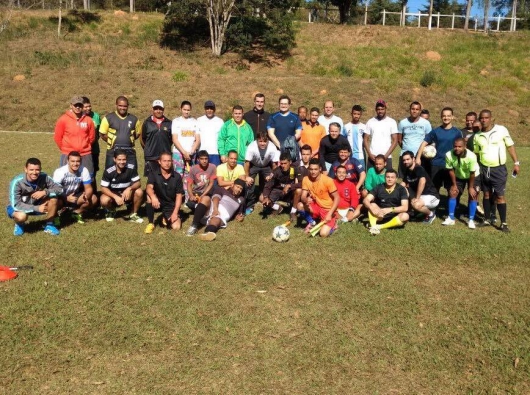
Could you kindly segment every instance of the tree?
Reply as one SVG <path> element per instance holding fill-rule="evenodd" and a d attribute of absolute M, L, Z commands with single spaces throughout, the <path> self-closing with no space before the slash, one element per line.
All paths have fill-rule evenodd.
<path fill-rule="evenodd" d="M 318 1 L 327 7 L 330 4 L 337 7 L 339 11 L 339 24 L 346 24 L 350 18 L 350 14 L 352 7 L 355 11 L 357 4 L 357 0 L 320 0 Z"/>
<path fill-rule="evenodd" d="M 468 31 L 469 26 L 469 22 L 470 14 L 472 6 L 472 0 L 467 0 L 466 11 L 465 21 L 464 26 L 464 30 L 467 31 Z"/>
<path fill-rule="evenodd" d="M 207 15 L 210 31 L 210 37 L 212 52 L 215 56 L 220 56 L 224 45 L 226 32 L 233 10 L 234 10 L 235 0 L 207 0 Z"/>

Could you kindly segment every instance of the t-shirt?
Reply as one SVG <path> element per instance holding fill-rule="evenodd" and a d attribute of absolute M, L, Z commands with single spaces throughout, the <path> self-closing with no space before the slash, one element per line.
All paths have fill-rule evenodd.
<path fill-rule="evenodd" d="M 372 191 L 375 187 L 376 186 L 385 182 L 385 179 L 386 169 L 384 168 L 382 173 L 380 174 L 377 173 L 375 167 L 372 167 L 368 169 L 366 177 L 364 184 L 365 189 L 368 191 Z"/>
<path fill-rule="evenodd" d="M 367 122 L 365 131 L 364 133 L 371 136 L 370 149 L 371 153 L 376 156 L 380 154 L 385 155 L 392 144 L 392 135 L 398 133 L 396 121 L 388 116 L 380 120 L 376 117 L 372 118 Z"/>
<path fill-rule="evenodd" d="M 235 168 L 233 170 L 229 170 L 227 162 L 222 164 L 218 166 L 217 167 L 216 172 L 217 177 L 223 177 L 224 181 L 233 181 L 240 177 L 245 175 L 245 171 L 242 165 L 237 164 Z"/>
<path fill-rule="evenodd" d="M 193 194 L 197 194 L 201 195 L 212 182 L 217 178 L 216 174 L 217 170 L 216 166 L 210 163 L 205 171 L 199 164 L 198 164 L 191 167 L 189 175 L 189 179 L 193 181 L 192 190 Z"/>
<path fill-rule="evenodd" d="M 132 185 L 136 182 L 140 180 L 136 167 L 132 163 L 127 163 L 124 169 L 119 172 L 116 165 L 111 166 L 105 170 L 102 176 L 101 183 L 101 187 L 105 187 L 110 189 L 111 191 L 116 192 L 116 191 L 120 192 L 124 190 Z"/>
<path fill-rule="evenodd" d="M 342 166 L 346 167 L 347 175 L 347 179 L 356 184 L 358 183 L 361 173 L 365 171 L 365 168 L 363 162 L 354 158 L 349 158 Z M 328 177 L 335 178 L 336 174 L 337 167 L 341 164 L 340 161 L 335 161 L 332 165 L 328 173 Z"/>
<path fill-rule="evenodd" d="M 316 181 L 311 181 L 308 176 L 303 178 L 302 185 L 302 189 L 308 191 L 310 195 L 316 202 L 319 206 L 325 209 L 330 209 L 333 205 L 334 200 L 331 196 L 331 193 L 335 192 L 337 189 L 332 179 L 326 175 L 321 174 Z"/>
<path fill-rule="evenodd" d="M 177 171 L 172 170 L 168 178 L 165 178 L 161 173 L 160 169 L 157 171 L 151 171 L 148 176 L 147 184 L 153 185 L 154 191 L 157 197 L 160 201 L 162 205 L 174 206 L 175 204 L 177 194 L 184 195 L 183 183 L 181 175 Z"/>
<path fill-rule="evenodd" d="M 355 208 L 359 203 L 359 195 L 354 184 L 350 181 L 346 179 L 342 182 L 334 178 L 334 183 L 337 189 L 340 199 L 338 209 L 346 209 L 351 207 Z"/>
<path fill-rule="evenodd" d="M 65 165 L 55 170 L 53 177 L 54 182 L 61 185 L 63 188 L 63 195 L 68 196 L 80 192 L 84 189 L 83 185 L 90 185 L 92 180 L 91 179 L 88 169 L 82 166 L 74 173 L 70 172 L 68 165 Z"/>
<path fill-rule="evenodd" d="M 256 139 L 248 146 L 246 152 L 245 157 L 245 161 L 249 161 L 252 166 L 263 167 L 269 166 L 271 162 L 275 162 L 279 161 L 280 152 L 273 143 L 269 141 L 265 149 L 262 153 L 259 148 Z"/>
<path fill-rule="evenodd" d="M 439 199 L 439 195 L 438 191 L 433 184 L 428 174 L 424 168 L 415 164 L 414 169 L 407 169 L 406 168 L 403 181 L 408 184 L 409 188 L 415 193 L 416 193 L 421 178 L 425 178 L 426 182 L 423 190 L 422 195 L 430 195 L 435 196 Z"/>
<path fill-rule="evenodd" d="M 198 131 L 201 137 L 201 142 L 200 149 L 207 151 L 209 155 L 218 155 L 218 143 L 217 145 L 219 131 L 220 131 L 224 123 L 222 119 L 216 116 L 208 118 L 205 114 L 197 119 L 197 125 Z"/>
<path fill-rule="evenodd" d="M 458 128 L 454 127 L 449 129 L 445 129 L 441 127 L 437 127 L 425 136 L 424 142 L 425 141 L 430 144 L 434 143 L 437 151 L 436 156 L 432 160 L 432 166 L 445 167 L 445 156 L 448 151 L 452 150 L 453 146 L 455 140 L 462 137 L 462 133 Z"/>
<path fill-rule="evenodd" d="M 393 190 L 389 192 L 386 188 L 384 183 L 379 185 L 378 185 L 370 192 L 374 197 L 374 202 L 381 208 L 386 208 L 397 207 L 401 206 L 401 200 L 408 200 L 407 190 L 400 184 L 396 184 Z"/>
<path fill-rule="evenodd" d="M 326 118 L 323 114 L 319 116 L 317 120 L 321 126 L 322 125 L 324 127 L 326 134 L 329 134 L 329 126 L 332 122 L 336 122 L 340 124 L 340 128 L 341 132 L 344 126 L 343 120 L 341 118 L 334 114 L 329 118 Z"/>
<path fill-rule="evenodd" d="M 478 154 L 479 160 L 482 165 L 488 167 L 496 167 L 505 164 L 507 159 L 506 152 L 506 148 L 515 145 L 508 131 L 504 126 L 498 125 L 494 125 L 490 131 L 476 133 L 473 140 L 474 148 L 474 152 Z"/>
<path fill-rule="evenodd" d="M 192 117 L 186 119 L 181 116 L 176 118 L 172 122 L 172 126 L 171 128 L 173 136 L 177 136 L 179 142 L 184 150 L 190 153 L 198 135 L 200 134 L 197 123 L 196 119 Z M 178 151 L 176 147 L 173 147 L 173 153 Z"/>
<path fill-rule="evenodd" d="M 318 152 L 320 144 L 321 139 L 326 136 L 326 132 L 323 126 L 318 123 L 318 122 L 313 126 L 310 121 L 303 121 L 302 124 L 302 129 L 300 141 L 300 147 L 306 144 L 310 146 L 313 154 L 314 153 Z"/>
<path fill-rule="evenodd" d="M 245 206 L 245 199 L 242 195 L 238 196 L 234 196 L 232 190 L 227 190 L 223 188 L 216 187 L 213 194 L 212 198 L 216 196 L 220 198 L 219 207 L 223 207 L 231 219 L 236 213 L 240 214 L 243 213 Z"/>
<path fill-rule="evenodd" d="M 453 150 L 447 152 L 445 160 L 446 160 L 446 168 L 454 170 L 455 176 L 456 178 L 464 180 L 468 180 L 472 172 L 476 176 L 478 176 L 480 172 L 478 163 L 476 155 L 472 152 L 470 150 L 466 149 L 465 157 L 459 158 L 454 154 Z"/>
<path fill-rule="evenodd" d="M 364 123 L 353 124 L 352 122 L 348 122 L 344 127 L 342 131 L 342 135 L 346 137 L 350 144 L 352 149 L 352 157 L 360 160 L 364 159 L 363 137 L 366 127 Z"/>
<path fill-rule="evenodd" d="M 415 122 L 411 122 L 408 117 L 399 122 L 398 128 L 398 132 L 402 135 L 402 144 L 401 155 L 407 151 L 411 151 L 416 156 L 417 153 L 421 144 L 424 140 L 425 137 L 432 129 L 430 122 L 420 116 Z"/>
<path fill-rule="evenodd" d="M 284 142 L 288 136 L 295 136 L 297 130 L 301 130 L 302 126 L 298 116 L 291 112 L 287 112 L 285 115 L 280 112 L 276 112 L 270 116 L 267 125 L 267 129 L 275 129 L 274 133 L 280 144 Z"/>

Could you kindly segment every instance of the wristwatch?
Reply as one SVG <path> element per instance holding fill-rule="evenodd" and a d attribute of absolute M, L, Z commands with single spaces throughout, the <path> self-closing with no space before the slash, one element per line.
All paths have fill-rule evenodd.
<path fill-rule="evenodd" d="M 520 166 L 520 162 L 519 161 L 515 161 L 517 162 L 514 162 L 515 167 L 516 166 Z"/>

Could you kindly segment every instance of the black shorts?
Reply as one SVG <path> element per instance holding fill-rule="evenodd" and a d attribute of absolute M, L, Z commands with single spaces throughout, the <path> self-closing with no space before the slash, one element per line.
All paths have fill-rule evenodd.
<path fill-rule="evenodd" d="M 469 184 L 469 179 L 462 179 L 456 178 L 456 183 L 459 195 L 461 195 L 467 187 L 469 190 L 470 185 Z M 474 182 L 473 188 L 477 191 L 481 189 L 479 188 L 480 184 L 477 184 L 476 178 Z"/>
<path fill-rule="evenodd" d="M 449 190 L 452 184 L 448 171 L 445 167 L 437 166 L 432 165 L 431 172 L 432 176 L 431 178 L 435 188 L 439 191 L 440 188 L 443 187 L 448 190 Z"/>
<path fill-rule="evenodd" d="M 293 196 L 292 189 L 291 189 L 285 194 L 283 193 L 283 189 L 272 189 L 269 195 L 269 199 L 273 202 L 277 202 L 279 200 L 284 201 L 288 203 L 292 201 L 293 200 Z"/>
<path fill-rule="evenodd" d="M 481 167 L 481 184 L 483 192 L 490 192 L 494 194 L 499 197 L 505 195 L 506 186 L 508 174 L 507 169 L 505 165 L 494 167 Z"/>
<path fill-rule="evenodd" d="M 62 200 L 64 208 L 65 207 L 69 207 L 67 208 L 75 209 L 79 207 L 79 205 L 77 204 L 77 200 L 76 201 L 75 203 L 68 202 L 67 200 L 67 196 L 63 195 L 61 195 L 60 199 Z M 78 200 L 79 198 L 79 197 L 83 195 L 84 191 L 79 191 L 73 194 Z"/>

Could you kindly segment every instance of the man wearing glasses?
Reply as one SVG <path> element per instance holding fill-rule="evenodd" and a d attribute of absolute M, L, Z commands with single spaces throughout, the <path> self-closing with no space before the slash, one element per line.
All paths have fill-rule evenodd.
<path fill-rule="evenodd" d="M 294 136 L 297 142 L 301 138 L 302 125 L 298 116 L 290 111 L 291 100 L 286 94 L 279 97 L 279 111 L 271 115 L 267 124 L 268 134 L 270 139 L 279 150 L 289 136 Z"/>

